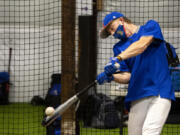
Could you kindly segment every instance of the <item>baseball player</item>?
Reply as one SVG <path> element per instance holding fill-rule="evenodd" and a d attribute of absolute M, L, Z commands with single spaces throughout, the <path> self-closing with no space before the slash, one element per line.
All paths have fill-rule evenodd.
<path fill-rule="evenodd" d="M 128 91 L 127 95 L 125 99 L 125 105 L 129 111 L 128 130 L 128 135 L 160 135 L 161 131 L 169 113 L 171 105 L 171 100 L 175 100 L 174 90 L 172 88 L 171 80 L 170 76 L 170 72 L 168 68 L 168 63 L 164 46 L 165 42 L 159 25 L 157 21 L 151 20 L 147 21 L 144 25 L 140 26 L 134 24 L 127 18 L 122 14 L 118 12 L 111 12 L 105 16 L 103 23 L 103 28 L 100 33 L 101 38 L 105 38 L 111 35 L 120 40 L 119 42 L 115 44 L 113 48 L 114 56 L 110 60 L 110 61 L 104 68 L 104 72 L 100 73 L 96 78 L 99 84 L 114 81 L 120 83 L 128 84 Z M 116 63 L 119 63 L 120 67 L 117 69 Z M 120 70 L 120 73 L 115 74 L 116 70 Z"/>

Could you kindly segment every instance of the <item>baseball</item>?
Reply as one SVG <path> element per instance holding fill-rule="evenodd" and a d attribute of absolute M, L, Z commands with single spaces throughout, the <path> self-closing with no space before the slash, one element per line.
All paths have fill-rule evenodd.
<path fill-rule="evenodd" d="M 45 111 L 45 113 L 48 117 L 49 116 L 53 115 L 54 111 L 55 111 L 53 107 L 47 107 Z"/>

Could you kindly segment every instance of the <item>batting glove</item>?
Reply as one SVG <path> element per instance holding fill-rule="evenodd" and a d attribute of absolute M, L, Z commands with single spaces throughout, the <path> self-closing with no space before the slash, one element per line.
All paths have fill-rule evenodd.
<path fill-rule="evenodd" d="M 118 58 L 116 57 L 111 57 L 110 60 L 110 62 L 104 67 L 104 71 L 107 75 L 111 75 L 115 73 L 119 68 L 120 66 L 119 62 L 120 62 Z"/>
<path fill-rule="evenodd" d="M 99 74 L 96 78 L 97 81 L 100 85 L 105 83 L 106 82 L 110 82 L 115 79 L 114 78 L 112 75 L 110 76 L 109 76 L 104 72 L 103 72 Z"/>

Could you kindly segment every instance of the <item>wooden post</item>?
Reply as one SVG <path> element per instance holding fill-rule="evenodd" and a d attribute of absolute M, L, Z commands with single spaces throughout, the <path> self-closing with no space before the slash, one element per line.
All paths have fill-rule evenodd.
<path fill-rule="evenodd" d="M 98 11 L 102 11 L 103 9 L 103 0 L 97 0 L 96 4 L 97 2 L 97 9 Z"/>
<path fill-rule="evenodd" d="M 79 16 L 79 59 L 78 82 L 78 88 L 79 90 L 82 89 L 91 83 L 96 79 L 96 59 L 97 61 L 96 54 L 96 47 L 97 47 L 95 42 L 94 35 L 96 35 L 96 31 L 94 31 L 94 18 L 93 16 L 89 16 L 85 15 L 87 16 Z M 81 102 L 82 104 L 85 98 L 86 101 L 87 97 L 87 94 L 83 94 L 85 95 L 81 98 Z"/>
<path fill-rule="evenodd" d="M 75 6 L 76 0 L 62 0 L 62 80 L 61 82 L 62 86 L 61 99 L 62 103 L 68 99 L 75 94 Z M 66 135 L 75 134 L 75 109 L 73 105 L 72 107 L 63 114 L 61 122 L 61 133 L 62 135 Z"/>

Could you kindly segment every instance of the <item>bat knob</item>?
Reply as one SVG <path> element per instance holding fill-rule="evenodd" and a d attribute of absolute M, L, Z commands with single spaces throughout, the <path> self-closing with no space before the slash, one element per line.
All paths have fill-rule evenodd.
<path fill-rule="evenodd" d="M 46 122 L 45 117 L 42 121 L 41 125 L 45 127 L 46 126 Z"/>

